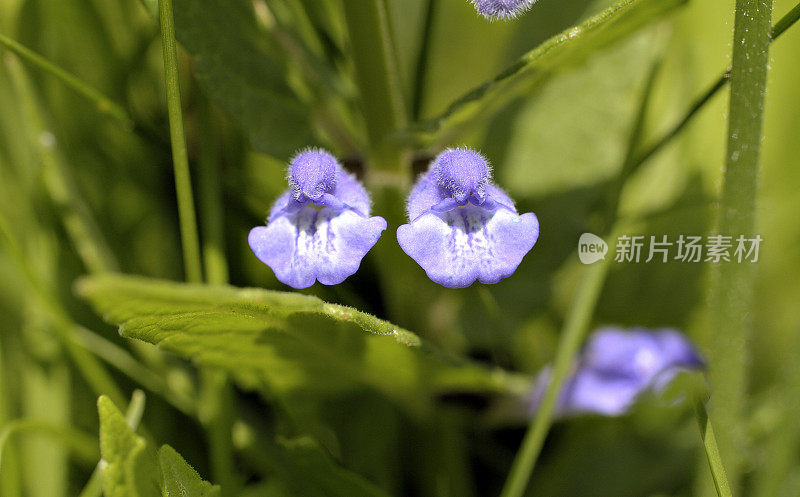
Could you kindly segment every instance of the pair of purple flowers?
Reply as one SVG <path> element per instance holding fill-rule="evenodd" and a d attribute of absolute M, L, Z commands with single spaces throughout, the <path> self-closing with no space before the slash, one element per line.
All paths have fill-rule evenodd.
<path fill-rule="evenodd" d="M 420 177 L 408 197 L 407 212 L 410 222 L 397 228 L 397 239 L 402 249 L 424 269 L 431 280 L 449 288 L 466 288 L 475 281 L 491 284 L 511 275 L 538 239 L 539 222 L 533 213 L 518 214 L 510 197 L 492 182 L 489 164 L 479 153 L 468 149 L 446 149 L 432 162 L 428 171 Z M 267 225 L 254 228 L 249 235 L 249 245 L 257 257 L 271 268 L 281 282 L 298 289 L 311 286 L 316 280 L 325 285 L 338 284 L 357 271 L 362 259 L 379 239 L 388 224 L 381 216 L 370 217 L 371 204 L 368 193 L 355 177 L 347 173 L 332 155 L 322 150 L 308 149 L 292 158 L 287 177 L 290 189 L 277 200 L 271 210 Z"/>

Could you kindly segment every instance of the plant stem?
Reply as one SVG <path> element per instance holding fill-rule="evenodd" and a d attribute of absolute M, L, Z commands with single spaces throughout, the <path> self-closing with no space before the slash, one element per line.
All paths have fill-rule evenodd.
<path fill-rule="evenodd" d="M 220 148 L 213 124 L 214 113 L 212 105 L 207 98 L 202 98 L 201 104 L 198 173 L 198 187 L 202 237 L 202 255 L 207 283 L 221 285 L 228 283 L 228 267 L 225 255 L 224 216 Z"/>
<path fill-rule="evenodd" d="M 424 92 L 427 69 L 430 53 L 430 41 L 432 33 L 437 0 L 428 0 L 426 10 L 425 18 L 416 66 L 411 115 L 414 120 L 419 120 L 424 96 Z"/>
<path fill-rule="evenodd" d="M 703 445 L 718 497 L 730 497 L 732 496 L 725 470 L 721 459 L 716 440 L 708 414 L 706 410 L 705 402 L 700 396 L 695 396 L 693 400 L 693 405 L 699 428 Z"/>
<path fill-rule="evenodd" d="M 639 167 L 653 156 L 681 132 L 693 119 L 700 110 L 722 89 L 730 82 L 730 67 L 722 72 L 719 76 L 700 96 L 696 98 L 682 118 L 666 132 L 659 137 L 631 162 L 631 172 L 635 172 Z M 800 19 L 800 3 L 798 3 L 772 27 L 770 37 L 771 42 L 776 40 Z"/>
<path fill-rule="evenodd" d="M 125 349 L 86 328 L 74 324 L 73 329 L 75 338 L 82 346 L 93 354 L 149 391 L 161 396 L 165 401 L 187 415 L 193 415 L 196 411 L 194 399 L 188 397 L 182 392 L 171 388 L 166 380 L 160 375 L 149 369 L 138 361 Z"/>
<path fill-rule="evenodd" d="M 543 400 L 533 421 L 528 428 L 502 491 L 501 497 L 521 497 L 524 493 L 532 471 L 535 465 L 547 434 L 552 423 L 559 393 L 572 365 L 573 360 L 581 345 L 589 325 L 607 273 L 609 261 L 605 259 L 586 268 L 577 294 L 569 311 L 554 361 L 552 377 Z"/>
<path fill-rule="evenodd" d="M 779 37 L 796 22 L 800 19 L 800 3 L 798 3 L 773 26 L 770 35 L 771 40 L 775 40 Z"/>
<path fill-rule="evenodd" d="M 0 457 L 6 444 L 14 435 L 29 432 L 45 435 L 58 441 L 69 447 L 77 458 L 90 464 L 99 458 L 97 438 L 67 425 L 56 424 L 46 419 L 23 418 L 14 420 L 6 424 L 0 435 Z"/>
<path fill-rule="evenodd" d="M 203 260 L 205 264 L 206 281 L 211 284 L 222 285 L 229 283 L 228 269 L 225 253 L 224 230 L 224 213 L 222 195 L 221 161 L 218 139 L 213 124 L 213 107 L 207 99 L 202 98 L 200 119 L 201 133 L 199 159 L 200 211 L 202 220 L 203 240 Z M 238 495 L 238 482 L 234 479 L 232 433 L 234 417 L 234 390 L 225 373 L 203 368 L 200 373 L 201 386 L 199 408 L 199 417 L 205 428 L 210 457 L 212 475 L 216 483 L 220 485 L 223 496 Z"/>
<path fill-rule="evenodd" d="M 117 262 L 90 210 L 79 193 L 73 177 L 58 151 L 56 140 L 46 127 L 41 103 L 34 93 L 32 86 L 22 66 L 14 59 L 6 64 L 15 87 L 18 100 L 24 116 L 19 125 L 28 135 L 30 143 L 35 144 L 35 148 L 42 167 L 42 179 L 49 197 L 60 217 L 63 225 L 86 269 L 94 273 L 118 271 Z"/>
<path fill-rule="evenodd" d="M 64 345 L 67 352 L 82 377 L 97 395 L 107 395 L 119 405 L 126 405 L 126 400 L 121 390 L 112 377 L 103 366 L 80 342 L 74 335 L 74 325 L 51 291 L 41 280 L 25 256 L 19 245 L 12 236 L 5 219 L 0 212 L 0 240 L 6 241 L 6 247 L 36 298 L 41 309 L 47 313 L 52 322 L 52 328 Z"/>
<path fill-rule="evenodd" d="M 232 434 L 234 419 L 234 390 L 225 372 L 205 368 L 200 371 L 201 384 L 199 408 L 199 417 L 206 431 L 206 438 L 209 448 L 209 455 L 212 475 L 216 483 L 220 485 L 223 497 L 237 495 L 239 485 L 235 477 L 233 462 L 233 451 Z"/>
<path fill-rule="evenodd" d="M 67 86 L 94 103 L 96 107 L 100 112 L 108 114 L 122 122 L 127 127 L 131 129 L 134 127 L 133 121 L 124 108 L 107 97 L 98 90 L 40 55 L 0 32 L 0 44 L 23 59 L 58 79 Z"/>
<path fill-rule="evenodd" d="M 199 283 L 202 279 L 199 242 L 186 145 L 183 124 L 178 77 L 177 46 L 175 32 L 172 0 L 159 0 L 159 14 L 166 89 L 175 182 L 185 271 L 186 277 L 189 282 Z"/>
<path fill-rule="evenodd" d="M 643 164 L 647 161 L 680 133 L 703 107 L 729 82 L 730 75 L 728 71 L 724 71 L 718 78 L 703 94 L 694 101 L 679 122 L 674 125 L 657 139 L 633 160 L 630 166 L 631 173 L 635 172 Z"/>
<path fill-rule="evenodd" d="M 727 156 L 724 173 L 722 194 L 719 204 L 717 232 L 722 235 L 739 236 L 754 236 L 758 173 L 771 26 L 772 0 L 737 0 L 736 4 L 731 79 Z M 747 374 L 747 343 L 750 332 L 754 298 L 755 268 L 752 264 L 718 264 L 712 271 L 710 306 L 710 344 L 709 373 L 714 394 L 709 407 L 718 428 L 720 453 L 726 461 L 731 488 L 736 493 L 739 486 L 747 446 L 744 434 L 744 409 L 746 404 Z"/>
<path fill-rule="evenodd" d="M 407 118 L 397 66 L 388 13 L 385 0 L 349 0 L 344 3 L 344 9 L 360 95 L 360 102 L 367 128 L 367 132 L 370 148 L 370 164 L 373 168 L 395 171 L 402 171 L 404 166 L 398 146 L 388 139 L 389 135 L 406 124 Z"/>
<path fill-rule="evenodd" d="M 608 256 L 585 269 L 584 275 L 567 316 L 555 356 L 550 381 L 539 409 L 528 427 L 501 494 L 501 497 L 521 497 L 524 493 L 552 422 L 561 388 L 569 373 L 579 349 L 583 342 L 603 286 L 610 262 Z M 609 213 L 605 235 L 611 239 L 616 239 L 618 228 L 618 212 L 619 198 L 630 175 L 633 154 L 642 135 L 646 114 L 659 65 L 657 62 L 650 70 L 632 127 L 623 163 L 609 203 Z"/>

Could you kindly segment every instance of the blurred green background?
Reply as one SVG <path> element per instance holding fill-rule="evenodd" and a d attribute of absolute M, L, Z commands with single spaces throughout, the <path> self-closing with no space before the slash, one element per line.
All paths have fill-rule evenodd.
<path fill-rule="evenodd" d="M 135 123 L 128 128 L 47 73 L 0 48 L 0 430 L 19 419 L 44 420 L 49 428 L 22 430 L 3 445 L 0 496 L 56 497 L 79 495 L 98 461 L 96 391 L 67 349 L 77 322 L 106 340 L 89 351 L 102 359 L 126 398 L 135 387 L 149 394 L 143 424 L 147 438 L 172 445 L 205 479 L 214 481 L 208 424 L 203 423 L 204 378 L 190 362 L 141 342 L 122 338 L 73 293 L 73 282 L 82 275 L 107 269 L 174 280 L 184 279 L 173 177 L 160 42 L 151 2 L 134 0 L 3 0 L 0 4 L 0 30 L 118 102 Z M 358 273 L 336 288 L 316 285 L 304 293 L 359 308 L 410 329 L 435 347 L 491 366 L 532 375 L 551 360 L 582 269 L 574 252 L 581 232 L 601 230 L 610 186 L 622 167 L 639 104 L 652 69 L 657 67 L 643 133 L 646 144 L 671 127 L 731 61 L 733 2 L 691 0 L 651 24 L 563 69 L 445 144 L 476 146 L 492 161 L 496 181 L 517 200 L 520 212 L 535 211 L 541 223 L 541 238 L 513 276 L 496 285 L 454 290 L 441 288 L 397 248 L 394 232 L 403 212 L 375 212 L 389 219 L 389 227 Z M 263 222 L 270 204 L 284 188 L 284 165 L 297 147 L 317 144 L 331 149 L 360 175 L 369 170 L 346 29 L 340 2 L 176 0 L 183 107 L 207 272 L 229 276 L 230 284 L 288 291 L 252 254 L 245 240 L 249 229 Z M 382 394 L 365 389 L 327 397 L 285 397 L 234 386 L 228 407 L 249 423 L 233 427 L 234 458 L 227 495 L 342 495 L 333 489 L 296 490 L 269 483 L 283 471 L 301 478 L 316 471 L 313 462 L 288 470 L 242 448 L 251 428 L 267 446 L 283 436 L 312 435 L 333 463 L 393 495 L 496 496 L 523 433 L 524 419 L 496 423 L 486 395 L 454 395 L 436 399 L 434 409 L 415 415 Z M 800 373 L 800 227 L 796 194 L 800 179 L 799 33 L 793 28 L 771 46 L 757 218 L 761 244 L 748 369 L 749 401 L 742 431 L 752 449 L 744 456 L 745 494 L 767 497 L 800 493 Z M 684 407 L 645 402 L 621 419 L 581 418 L 555 424 L 531 481 L 530 496 L 708 496 L 711 486 L 693 420 Z M 427 8 L 426 0 L 387 0 L 405 102 L 421 121 L 441 114 L 453 100 L 491 78 L 541 42 L 608 6 L 585 0 L 542 0 L 515 22 L 486 22 L 466 0 L 438 0 L 432 13 L 424 75 L 418 76 Z M 683 131 L 630 178 L 622 192 L 620 211 L 630 234 L 678 236 L 711 232 L 725 157 L 728 89 L 715 96 Z M 703 264 L 612 264 L 593 324 L 680 328 L 710 355 L 706 307 L 709 268 Z M 98 353 L 111 341 L 165 390 L 153 391 L 119 368 L 120 355 Z M 224 208 L 219 219 L 203 211 L 207 199 L 219 193 Z M 413 151 L 422 167 L 437 150 L 435 146 Z M 794 6 L 789 0 L 775 1 L 775 20 Z"/>

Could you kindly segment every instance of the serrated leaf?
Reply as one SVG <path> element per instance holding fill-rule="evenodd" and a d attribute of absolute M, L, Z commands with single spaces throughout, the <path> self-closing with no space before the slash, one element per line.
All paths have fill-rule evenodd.
<path fill-rule="evenodd" d="M 285 72 L 278 57 L 279 49 L 258 26 L 252 3 L 245 0 L 174 0 L 176 35 L 181 44 L 194 56 L 194 72 L 200 84 L 209 95 L 246 132 L 256 150 L 282 157 L 287 156 L 297 149 L 313 142 L 309 117 L 312 113 L 294 95 L 287 83 Z"/>
<path fill-rule="evenodd" d="M 219 486 L 214 486 L 203 480 L 193 468 L 169 445 L 163 445 L 158 453 L 158 457 L 162 475 L 164 480 L 165 497 L 219 497 L 221 493 Z"/>
<path fill-rule="evenodd" d="M 144 439 L 138 436 L 132 431 L 123 415 L 108 397 L 103 396 L 98 399 L 98 410 L 100 421 L 100 444 L 101 448 L 104 496 L 109 497 L 160 497 L 160 474 L 155 462 L 155 453 L 146 443 Z"/>
<path fill-rule="evenodd" d="M 474 89 L 451 104 L 443 114 L 400 133 L 399 138 L 414 142 L 419 145 L 427 145 L 449 141 L 464 127 L 520 97 L 537 89 L 552 75 L 584 60 L 601 49 L 622 38 L 639 28 L 661 17 L 664 13 L 687 0 L 620 0 L 597 15 L 551 38 L 526 54 L 493 79 Z"/>
<path fill-rule="evenodd" d="M 266 290 L 184 284 L 122 275 L 106 275 L 81 280 L 76 288 L 109 322 L 119 325 L 122 336 L 147 341 L 204 365 L 225 369 L 244 387 L 266 392 L 305 393 L 327 396 L 366 387 L 378 390 L 413 408 L 423 406 L 435 392 L 450 388 L 472 391 L 491 391 L 524 388 L 527 380 L 462 361 L 444 357 L 423 347 L 415 334 L 355 309 L 326 303 L 315 297 Z"/>

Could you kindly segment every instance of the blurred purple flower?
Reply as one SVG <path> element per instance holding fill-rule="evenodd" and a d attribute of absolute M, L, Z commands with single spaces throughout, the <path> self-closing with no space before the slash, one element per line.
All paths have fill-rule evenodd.
<path fill-rule="evenodd" d="M 420 176 L 409 196 L 406 210 L 411 223 L 400 226 L 397 231 L 397 238 L 401 248 L 423 268 L 432 281 L 451 288 L 462 288 L 471 285 L 476 279 L 485 284 L 493 284 L 513 274 L 523 257 L 535 244 L 539 231 L 538 218 L 532 213 L 519 215 L 510 197 L 491 182 L 490 168 L 486 160 L 478 153 L 469 149 L 446 149 L 432 162 L 429 171 Z"/>
<path fill-rule="evenodd" d="M 649 330 L 638 327 L 628 331 L 615 328 L 603 328 L 593 333 L 581 353 L 574 371 L 564 384 L 557 406 L 556 414 L 560 416 L 585 413 L 613 416 L 624 414 L 641 394 L 649 390 L 659 392 L 664 390 L 680 371 L 703 369 L 704 363 L 695 348 L 680 332 L 670 329 Z M 532 411 L 537 408 L 550 381 L 551 370 L 548 366 L 539 376 L 531 404 Z"/>
<path fill-rule="evenodd" d="M 528 10 L 535 2 L 535 0 L 471 0 L 477 11 L 485 17 L 491 20 L 514 18 Z"/>
<path fill-rule="evenodd" d="M 271 210 L 267 226 L 259 226 L 250 231 L 248 242 L 256 256 L 273 270 L 278 280 L 297 289 L 309 287 L 317 280 L 324 285 L 338 284 L 358 270 L 362 259 L 377 241 L 388 225 L 382 217 L 370 217 L 370 200 L 366 191 L 356 178 L 346 172 L 334 157 L 324 150 L 306 149 L 292 159 L 287 176 L 290 190 L 277 199 Z"/>

